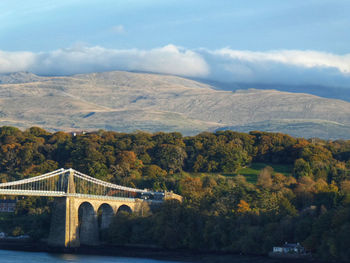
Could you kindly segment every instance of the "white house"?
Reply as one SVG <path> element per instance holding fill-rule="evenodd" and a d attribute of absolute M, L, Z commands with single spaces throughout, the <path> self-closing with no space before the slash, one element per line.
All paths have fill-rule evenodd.
<path fill-rule="evenodd" d="M 298 243 L 289 243 L 285 242 L 285 243 L 283 246 L 273 247 L 273 253 L 285 253 L 300 254 L 304 254 L 305 252 L 305 248 L 303 247 Z"/>

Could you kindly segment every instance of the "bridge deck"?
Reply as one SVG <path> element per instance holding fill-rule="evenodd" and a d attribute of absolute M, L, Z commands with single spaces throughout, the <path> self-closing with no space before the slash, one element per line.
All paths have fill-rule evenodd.
<path fill-rule="evenodd" d="M 56 197 L 70 197 L 85 198 L 89 199 L 108 200 L 117 200 L 131 202 L 135 202 L 136 198 L 124 197 L 108 196 L 96 195 L 67 193 L 62 191 L 63 192 L 53 191 L 47 191 L 29 190 L 27 191 L 23 190 L 1 189 L 0 190 L 0 195 L 7 195 L 28 196 L 35 196 Z"/>

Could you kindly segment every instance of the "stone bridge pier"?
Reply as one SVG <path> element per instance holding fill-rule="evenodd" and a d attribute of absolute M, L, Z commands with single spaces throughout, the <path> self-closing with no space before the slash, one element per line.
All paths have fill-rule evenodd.
<path fill-rule="evenodd" d="M 49 246 L 73 248 L 82 245 L 94 246 L 99 244 L 99 236 L 100 230 L 108 228 L 114 215 L 120 211 L 137 212 L 141 211 L 144 206 L 148 206 L 148 202 L 141 199 L 125 198 L 106 200 L 71 196 L 56 198 L 52 216 L 50 233 L 48 242 Z"/>

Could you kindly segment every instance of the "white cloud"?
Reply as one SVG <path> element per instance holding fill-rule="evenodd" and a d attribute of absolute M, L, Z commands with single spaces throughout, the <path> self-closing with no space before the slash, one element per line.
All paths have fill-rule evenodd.
<path fill-rule="evenodd" d="M 269 62 L 274 62 L 289 65 L 299 66 L 307 68 L 321 67 L 326 68 L 336 68 L 341 72 L 345 74 L 350 74 L 350 54 L 344 55 L 335 55 L 330 53 L 326 53 L 314 51 L 285 50 L 278 51 L 262 52 L 240 51 L 239 51 L 226 48 L 218 50 L 209 53 L 221 56 L 227 56 L 234 60 L 238 60 L 245 61 L 252 63 Z"/>
<path fill-rule="evenodd" d="M 314 84 L 329 85 L 350 86 L 350 54 L 340 55 L 315 51 L 283 50 L 260 52 L 234 50 L 225 47 L 224 49 L 214 50 L 201 49 L 198 51 L 211 67 L 211 74 L 210 78 L 223 81 L 250 82 L 293 84 Z"/>
<path fill-rule="evenodd" d="M 30 52 L 6 52 L 0 51 L 0 73 L 8 72 L 27 71 L 29 67 L 35 63 L 35 59 L 36 55 Z"/>
<path fill-rule="evenodd" d="M 107 49 L 99 46 L 91 47 L 80 45 L 74 47 L 47 52 L 34 53 L 30 52 L 6 52 L 0 51 L 0 73 L 4 73 L 20 71 L 28 71 L 41 75 L 68 75 L 80 73 L 96 72 L 116 70 L 137 71 L 142 71 L 210 79 L 225 82 L 249 82 L 293 84 L 315 84 L 345 86 L 350 87 L 350 54 L 340 55 L 314 51 L 284 50 L 263 52 L 241 51 L 227 48 L 215 50 L 200 49 L 192 50 L 171 45 L 147 50 L 133 49 Z"/>
<path fill-rule="evenodd" d="M 193 77 L 204 77 L 208 75 L 209 67 L 203 58 L 195 52 L 170 45 L 160 48 L 148 50 L 129 49 L 123 50 L 108 49 L 100 47 L 86 47 L 78 45 L 74 47 L 65 49 L 61 49 L 50 52 L 33 53 L 27 52 L 0 52 L 0 73 L 4 73 L 20 71 L 29 71 L 41 75 L 67 75 L 80 73 L 108 71 L 113 70 L 142 71 Z"/>

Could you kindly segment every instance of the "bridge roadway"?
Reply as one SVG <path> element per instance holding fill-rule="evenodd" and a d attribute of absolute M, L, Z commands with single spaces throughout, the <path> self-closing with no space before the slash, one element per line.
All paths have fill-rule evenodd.
<path fill-rule="evenodd" d="M 136 198 L 124 197 L 113 196 L 103 195 L 93 195 L 87 194 L 71 193 L 67 193 L 63 191 L 52 191 L 30 190 L 20 190 L 4 189 L 0 189 L 0 195 L 5 195 L 26 196 L 34 196 L 55 197 L 75 197 L 92 199 L 107 200 L 126 200 L 133 199 L 133 200 Z"/>

